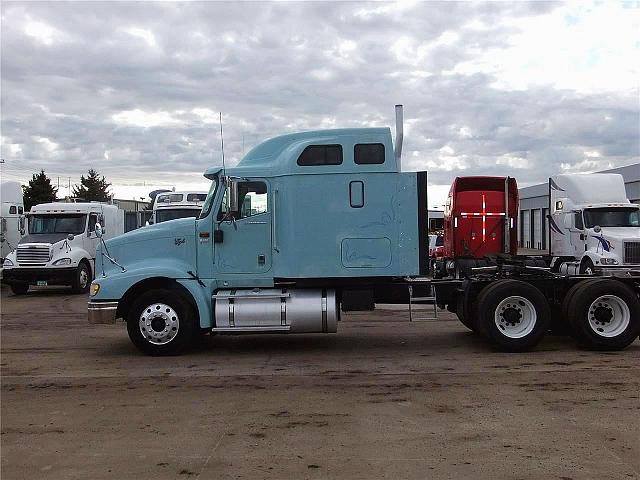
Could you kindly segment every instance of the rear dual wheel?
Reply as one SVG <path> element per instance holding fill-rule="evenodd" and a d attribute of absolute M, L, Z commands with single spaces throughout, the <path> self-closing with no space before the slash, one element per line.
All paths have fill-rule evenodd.
<path fill-rule="evenodd" d="M 620 281 L 609 279 L 591 279 L 580 282 L 572 287 L 565 297 L 563 304 L 563 316 L 569 323 L 573 333 L 579 343 L 588 348 L 599 350 L 620 350 L 631 344 L 640 335 L 640 301 L 632 289 Z"/>
<path fill-rule="evenodd" d="M 542 339 L 548 330 L 551 318 L 550 307 L 545 297 L 540 290 L 528 283 L 516 280 L 501 280 L 490 284 L 483 289 L 478 296 L 475 311 L 476 317 L 473 325 L 490 341 L 500 350 L 512 352 L 519 352 L 531 349 Z"/>

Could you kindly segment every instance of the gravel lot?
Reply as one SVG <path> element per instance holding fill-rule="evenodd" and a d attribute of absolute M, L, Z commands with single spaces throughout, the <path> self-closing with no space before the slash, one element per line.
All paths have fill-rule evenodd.
<path fill-rule="evenodd" d="M 86 321 L 86 298 L 62 290 L 35 290 L 25 297 L 15 297 L 2 288 L 1 360 L 2 374 L 1 419 L 2 479 L 71 478 L 85 479 L 244 478 L 304 479 L 329 478 L 370 479 L 506 478 L 609 479 L 640 478 L 640 341 L 620 353 L 597 353 L 580 350 L 568 337 L 547 337 L 535 353 L 498 354 L 446 312 L 438 322 L 407 323 L 407 311 L 387 309 L 344 316 L 336 335 L 206 337 L 192 353 L 176 358 L 151 358 L 140 355 L 128 341 L 124 326 L 89 326 Z"/>

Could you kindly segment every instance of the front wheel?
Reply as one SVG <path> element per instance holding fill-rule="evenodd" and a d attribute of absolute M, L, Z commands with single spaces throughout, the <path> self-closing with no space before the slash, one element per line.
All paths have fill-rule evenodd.
<path fill-rule="evenodd" d="M 27 283 L 15 283 L 10 285 L 10 287 L 14 295 L 24 295 L 28 292 L 29 288 L 29 284 Z"/>
<path fill-rule="evenodd" d="M 586 347 L 599 350 L 619 350 L 625 348 L 635 340 L 640 333 L 640 301 L 634 292 L 627 286 L 620 281 L 608 279 L 601 279 L 587 283 L 572 296 L 567 307 L 568 317 L 574 333 L 578 341 Z"/>
<path fill-rule="evenodd" d="M 89 267 L 85 261 L 82 261 L 78 266 L 76 270 L 75 275 L 72 282 L 72 288 L 74 293 L 85 293 L 89 290 L 91 281 L 91 272 Z"/>
<path fill-rule="evenodd" d="M 530 284 L 516 280 L 500 280 L 485 287 L 480 293 L 477 300 L 476 324 L 481 333 L 500 349 L 505 351 L 516 352 L 525 351 L 534 347 L 545 335 L 549 327 L 551 316 L 549 304 L 542 292 Z"/>
<path fill-rule="evenodd" d="M 138 349 L 149 355 L 158 356 L 179 354 L 190 346 L 198 330 L 196 326 L 196 317 L 193 307 L 183 294 L 174 290 L 164 289 L 155 289 L 143 293 L 134 303 L 130 309 L 126 319 L 128 333 L 131 340 Z"/>

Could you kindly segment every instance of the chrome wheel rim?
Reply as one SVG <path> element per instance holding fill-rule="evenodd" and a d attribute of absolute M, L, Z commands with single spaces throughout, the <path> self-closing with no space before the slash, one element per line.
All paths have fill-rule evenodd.
<path fill-rule="evenodd" d="M 588 314 L 588 322 L 590 327 L 597 335 L 608 338 L 615 337 L 623 333 L 629 326 L 631 314 L 628 306 L 625 301 L 618 297 L 613 295 L 605 295 L 599 297 L 593 301 L 589 307 Z"/>
<path fill-rule="evenodd" d="M 142 312 L 139 321 L 139 327 L 142 335 L 149 343 L 161 345 L 169 343 L 176 337 L 179 330 L 179 317 L 175 310 L 170 306 L 163 303 L 155 303 L 146 307 Z"/>
<path fill-rule="evenodd" d="M 527 298 L 520 296 L 509 296 L 502 300 L 496 308 L 494 317 L 495 323 L 501 333 L 507 337 L 515 339 L 525 337 L 531 333 L 535 327 L 537 319 L 537 314 L 534 306 Z"/>
<path fill-rule="evenodd" d="M 81 268 L 79 275 L 79 281 L 80 287 L 84 289 L 87 286 L 88 282 L 88 273 L 86 269 L 87 268 Z"/>

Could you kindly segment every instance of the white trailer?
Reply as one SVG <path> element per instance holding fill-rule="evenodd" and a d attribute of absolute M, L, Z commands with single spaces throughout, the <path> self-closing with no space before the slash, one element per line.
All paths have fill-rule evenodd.
<path fill-rule="evenodd" d="M 22 188 L 18 182 L 3 182 L 0 186 L 0 198 L 1 202 L 0 217 L 0 263 L 2 263 L 8 254 L 15 249 L 18 243 L 25 233 L 25 220 Z"/>
<path fill-rule="evenodd" d="M 550 213 L 549 218 L 549 243 L 552 269 L 567 274 L 625 274 L 633 270 L 640 270 L 640 207 L 631 203 L 626 197 L 624 181 L 620 174 L 563 174 L 549 178 Z"/>
<path fill-rule="evenodd" d="M 159 223 L 180 218 L 195 217 L 199 216 L 200 212 L 209 192 L 198 191 L 166 192 L 158 193 L 154 200 L 152 216 L 149 224 Z"/>
<path fill-rule="evenodd" d="M 87 292 L 95 272 L 96 247 L 99 241 L 95 227 L 98 222 L 102 226 L 103 238 L 111 238 L 122 234 L 124 229 L 124 211 L 113 205 L 93 203 L 48 203 L 34 206 L 27 215 L 28 223 L 28 234 L 21 239 L 16 248 L 5 260 L 3 267 L 3 282 L 9 284 L 14 294 L 25 294 L 31 285 L 70 285 L 76 293 Z"/>

